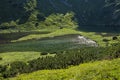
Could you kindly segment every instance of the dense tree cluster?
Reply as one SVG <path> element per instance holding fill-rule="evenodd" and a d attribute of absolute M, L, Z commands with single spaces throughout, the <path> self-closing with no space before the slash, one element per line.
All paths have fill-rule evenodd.
<path fill-rule="evenodd" d="M 120 18 L 120 0 L 105 0 L 106 3 L 104 7 L 103 12 L 104 12 L 104 14 L 107 14 L 104 16 L 104 19 L 106 19 L 106 21 L 104 20 L 106 23 L 108 23 L 109 25 L 116 25 L 116 26 L 114 26 L 115 28 L 119 26 L 119 22 L 120 22 L 119 18 Z M 107 19 L 106 18 L 107 18 Z"/>
<path fill-rule="evenodd" d="M 66 27 L 71 26 L 73 26 L 74 22 L 71 23 L 71 17 L 73 17 L 73 15 L 65 14 L 66 13 L 71 11 L 75 13 L 76 14 L 75 16 L 78 21 L 80 26 L 85 26 L 81 28 L 89 27 L 94 28 L 100 27 L 104 27 L 108 29 L 111 29 L 115 31 L 119 28 L 120 22 L 120 1 L 118 0 L 91 0 L 93 1 L 87 0 L 64 0 L 59 0 L 55 1 L 51 0 L 15 0 L 17 1 L 11 0 L 1 0 L 0 5 L 0 25 L 1 23 L 0 29 L 4 29 L 15 28 L 16 26 L 23 29 L 24 27 L 27 28 L 31 28 L 35 29 L 35 27 L 39 27 L 41 28 L 49 26 L 56 26 L 60 28 Z M 48 15 L 50 19 L 45 19 Z M 64 15 L 65 13 L 64 17 L 63 19 L 63 13 Z M 55 13 L 60 13 L 60 15 L 58 14 Z M 40 23 L 40 22 L 44 22 L 45 23 Z M 58 18 L 62 18 L 61 20 Z M 51 22 L 52 21 L 56 21 L 55 22 Z M 62 22 L 64 23 L 61 24 L 61 21 Z M 55 14 L 57 15 L 52 15 Z M 35 24 L 38 23 L 40 24 Z M 11 22 L 12 20 L 12 24 Z M 49 22 L 47 21 L 51 21 Z M 54 18 L 56 19 L 53 19 Z M 61 26 L 62 24 L 62 27 Z"/>
<path fill-rule="evenodd" d="M 94 48 L 90 47 L 86 48 L 76 49 L 71 50 L 63 51 L 56 52 L 56 55 L 54 57 L 50 56 L 40 58 L 29 61 L 27 63 L 19 61 L 14 62 L 4 66 L 0 66 L 0 71 L 2 74 L 2 75 L 4 78 L 13 77 L 22 73 L 29 73 L 37 70 L 50 69 L 60 69 L 67 68 L 69 66 L 73 65 L 77 65 L 81 63 L 92 61 L 99 60 L 108 59 L 108 60 L 116 58 L 119 58 L 120 56 L 120 52 L 119 48 L 120 49 L 119 45 L 116 44 L 112 46 L 107 48 L 97 48 L 99 47 Z"/>
<path fill-rule="evenodd" d="M 78 25 L 74 18 L 74 14 L 75 13 L 71 12 L 65 14 L 61 14 L 57 13 L 58 14 L 52 14 L 47 17 L 44 17 L 41 13 L 40 15 L 37 11 L 33 11 L 29 13 L 25 13 L 27 14 L 17 22 L 14 21 L 2 23 L 0 26 L 0 29 L 19 29 L 17 30 L 24 29 L 29 29 L 27 30 L 33 29 L 31 30 L 36 29 L 59 29 L 66 28 L 70 28 L 74 29 L 78 27 Z M 23 18 L 27 18 L 27 21 L 26 23 L 26 19 Z M 41 19 L 43 20 L 44 18 L 44 21 L 39 20 Z M 20 24 L 23 23 L 25 24 Z"/>
<path fill-rule="evenodd" d="M 51 28 L 55 29 L 58 28 L 56 29 L 69 28 L 73 28 L 73 29 L 77 27 L 78 25 L 76 21 L 74 19 L 74 13 L 72 12 L 64 14 L 51 14 L 50 16 L 46 17 L 45 21 L 40 23 L 42 24 L 40 26 L 46 27 L 47 29 Z"/>

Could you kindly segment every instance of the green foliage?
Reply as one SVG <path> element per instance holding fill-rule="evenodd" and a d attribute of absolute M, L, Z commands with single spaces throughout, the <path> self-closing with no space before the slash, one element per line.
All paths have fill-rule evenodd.
<path fill-rule="evenodd" d="M 118 38 L 119 37 L 115 36 L 111 39 L 116 40 L 118 40 Z"/>
<path fill-rule="evenodd" d="M 32 29 L 30 30 L 37 29 L 49 29 L 47 30 L 51 29 L 49 30 L 55 29 L 53 30 L 67 28 L 72 29 L 76 29 L 78 26 L 77 22 L 74 20 L 74 14 L 75 13 L 71 12 L 65 14 L 55 13 L 57 14 L 52 14 L 45 18 L 43 16 L 44 20 L 43 21 L 39 21 L 39 16 L 38 18 L 39 12 L 37 11 L 32 11 L 29 16 L 26 22 L 23 24 L 18 25 L 17 29 L 18 28 L 19 29 L 23 29 L 21 28 L 29 30 Z M 36 25 L 37 23 L 37 27 Z"/>
<path fill-rule="evenodd" d="M 0 29 L 8 29 L 12 28 L 12 29 L 16 28 L 17 25 L 15 21 L 9 21 L 11 22 L 6 22 L 1 24 L 0 27 Z"/>
<path fill-rule="evenodd" d="M 3 60 L 2 56 L 1 58 L 0 56 L 0 60 Z"/>
<path fill-rule="evenodd" d="M 45 26 L 48 28 L 56 28 L 54 29 L 59 28 L 57 29 L 66 28 L 73 28 L 73 29 L 77 27 L 77 23 L 73 20 L 74 14 L 73 12 L 69 12 L 71 13 L 61 14 L 53 14 L 47 17 L 44 23 L 44 27 Z"/>
<path fill-rule="evenodd" d="M 17 73 L 21 73 L 26 72 L 26 69 L 28 72 L 27 68 L 27 64 L 23 62 L 17 61 L 18 62 L 14 62 L 10 64 L 10 68 L 16 70 Z"/>
<path fill-rule="evenodd" d="M 41 52 L 40 54 L 43 55 L 47 55 L 49 53 L 45 52 Z"/>
<path fill-rule="evenodd" d="M 36 59 L 37 58 L 42 57 L 40 54 L 40 52 L 32 52 L 34 51 L 30 52 L 31 51 L 27 52 L 10 52 L 0 53 L 0 58 L 2 58 L 2 60 L 0 60 L 0 65 L 6 65 L 12 62 L 18 61 L 22 61 L 26 62 L 30 60 Z"/>
<path fill-rule="evenodd" d="M 106 4 L 105 5 L 105 11 L 107 16 L 105 17 L 113 17 L 106 20 L 109 24 L 110 25 L 115 25 L 117 26 L 113 26 L 113 30 L 114 28 L 116 30 L 119 25 L 119 20 L 120 14 L 119 16 L 120 10 L 120 1 L 118 0 L 105 0 Z"/>
<path fill-rule="evenodd" d="M 29 71 L 29 69 L 26 63 L 18 61 L 14 62 L 9 65 L 11 67 L 9 68 L 4 72 L 3 72 L 2 76 L 3 74 L 4 78 L 11 77 L 13 77 L 18 74 L 24 73 Z"/>
<path fill-rule="evenodd" d="M 12 10 L 14 11 L 9 11 L 10 13 L 6 13 L 7 12 L 7 11 L 4 11 L 5 8 L 5 10 L 8 8 L 4 7 L 4 9 L 0 11 L 1 13 L 2 11 L 7 14 L 5 15 L 1 15 L 2 18 L 0 18 L 2 22 L 0 26 L 0 28 L 1 30 L 6 29 L 12 29 L 24 30 L 43 29 L 48 29 L 46 28 L 51 29 L 51 28 L 54 29 L 71 28 L 76 28 L 78 26 L 77 23 L 78 22 L 75 22 L 73 18 L 74 18 L 74 13 L 72 12 L 66 12 L 66 14 L 61 13 L 49 14 L 49 16 L 43 13 L 38 10 L 37 9 L 38 5 L 37 0 L 29 0 L 21 1 L 21 2 L 17 0 L 18 1 L 14 1 L 10 0 L 11 1 L 6 0 L 1 2 L 4 3 L 9 6 L 11 7 L 9 9 L 9 10 L 14 9 Z M 15 9 L 12 8 L 11 5 L 13 5 L 14 3 L 15 7 L 17 8 Z M 18 13 L 15 12 L 16 10 L 17 9 L 18 11 L 19 9 Z M 0 8 L 1 8 L 5 5 L 1 5 Z M 12 20 L 8 20 L 6 19 L 10 18 Z M 8 21 L 4 21 L 3 18 L 5 19 Z M 38 23 L 37 25 L 36 27 L 36 23 Z M 12 18 L 14 17 L 15 19 Z M 13 12 L 15 13 L 13 13 L 11 12 Z M 13 15 L 15 16 L 12 16 Z"/>
<path fill-rule="evenodd" d="M 6 69 L 6 67 L 1 65 L 0 66 L 0 73 L 4 72 Z"/>
<path fill-rule="evenodd" d="M 92 61 L 101 60 L 107 59 L 110 60 L 115 58 L 119 58 L 120 56 L 120 52 L 119 47 L 120 49 L 119 45 L 115 45 L 110 47 L 105 48 L 101 48 L 95 47 L 97 48 L 90 47 L 86 48 L 74 49 L 63 51 L 56 52 L 56 54 L 53 58 L 53 56 L 48 56 L 32 60 L 27 62 L 27 64 L 23 62 L 15 62 L 11 63 L 9 66 L 5 66 L 10 68 L 6 68 L 8 69 L 2 72 L 3 77 L 12 77 L 17 75 L 18 74 L 29 72 L 36 71 L 36 70 L 51 69 L 60 69 L 67 68 L 72 65 L 80 65 L 78 64 Z"/>
<path fill-rule="evenodd" d="M 119 20 L 120 14 L 119 16 L 120 10 L 120 1 L 118 0 L 91 0 L 93 1 L 79 0 L 74 1 L 72 0 L 62 1 L 60 0 L 55 1 L 47 0 L 48 1 L 43 0 L 39 1 L 40 0 L 15 0 L 17 1 L 11 0 L 1 0 L 0 7 L 0 24 L 7 23 L 8 23 L 11 21 L 17 21 L 19 28 L 22 28 L 23 30 L 22 26 L 23 26 L 28 29 L 30 28 L 27 28 L 31 25 L 33 27 L 29 27 L 35 29 L 35 23 L 40 23 L 39 26 L 39 28 L 47 27 L 48 28 L 48 26 L 53 26 L 55 27 L 56 25 L 58 30 L 58 28 L 69 27 L 73 27 L 74 21 L 71 24 L 70 18 L 71 16 L 69 15 L 64 16 L 64 18 L 62 17 L 63 18 L 61 22 L 63 22 L 62 24 L 56 23 L 57 22 L 59 22 L 59 20 L 57 21 L 54 20 L 58 20 L 56 19 L 51 19 L 53 20 L 56 22 L 54 23 L 54 22 L 50 23 L 48 22 L 49 20 L 44 24 L 45 17 L 46 17 L 52 14 L 57 14 L 57 13 L 66 15 L 64 14 L 70 12 L 72 12 L 71 11 L 75 13 L 75 17 L 78 21 L 81 29 L 96 31 L 115 31 L 119 31 Z M 38 18 L 40 18 L 36 21 L 33 20 L 36 20 L 36 16 Z M 5 27 L 0 29 L 9 29 Z M 38 14 L 33 13 L 35 12 L 38 12 Z M 30 23 L 29 21 L 33 21 L 33 22 Z M 28 21 L 30 25 L 26 25 L 28 24 Z M 55 16 L 54 16 L 52 17 L 57 17 Z M 63 25 L 62 27 L 60 26 Z M 42 17 L 41 15 L 42 13 Z M 68 17 L 66 16 L 70 16 Z M 32 25 L 33 23 L 34 25 Z M 47 26 L 45 25 L 49 25 Z M 95 3 L 97 4 L 94 4 Z M 31 17 L 32 16 L 32 19 Z M 19 25 L 20 24 L 22 25 Z"/>
<path fill-rule="evenodd" d="M 17 74 L 15 70 L 13 69 L 9 70 L 6 71 L 2 74 L 4 78 L 13 77 L 15 77 L 13 76 Z"/>
<path fill-rule="evenodd" d="M 13 78 L 10 78 L 10 80 L 26 80 L 30 79 L 41 80 L 71 80 L 69 79 L 78 80 L 119 80 L 120 78 L 120 59 L 117 59 L 113 60 L 109 60 L 111 61 L 105 60 L 94 62 L 92 62 L 81 64 L 78 66 L 70 67 L 67 69 L 51 70 L 42 70 L 30 73 L 31 74 L 23 74 Z"/>
<path fill-rule="evenodd" d="M 24 5 L 24 9 L 27 11 L 31 11 L 35 10 L 35 9 L 37 6 L 37 0 L 27 0 L 27 1 Z"/>

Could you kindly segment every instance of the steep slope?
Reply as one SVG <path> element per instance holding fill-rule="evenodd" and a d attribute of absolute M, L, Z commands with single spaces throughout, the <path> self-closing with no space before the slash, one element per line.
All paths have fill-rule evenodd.
<path fill-rule="evenodd" d="M 94 15 L 95 13 L 97 17 L 97 13 L 98 15 L 100 9 L 104 4 L 103 5 L 104 1 L 105 0 L 98 1 L 100 0 L 95 1 L 97 0 L 90 1 L 82 0 L 74 0 L 76 1 L 70 0 L 56 0 L 58 1 L 54 0 L 37 0 L 36 1 L 37 1 L 37 4 L 35 10 L 39 10 L 42 14 L 47 15 L 49 15 L 53 13 L 65 13 L 69 11 L 71 11 L 75 12 L 77 16 L 80 21 L 81 24 L 86 23 L 90 20 L 88 19 L 92 20 L 89 18 L 92 17 L 94 18 Z M 25 11 L 24 7 L 26 6 L 24 5 L 31 2 L 29 1 L 35 1 L 35 0 L 33 0 L 28 1 L 26 0 L 21 0 L 23 1 L 19 0 L 14 1 L 12 0 L 3 0 L 0 2 L 1 6 L 0 8 L 2 9 L 0 11 L 2 15 L 0 15 L 2 21 L 13 20 L 18 19 L 22 16 L 21 15 L 23 16 L 23 14 Z M 29 5 L 32 6 L 32 4 Z M 94 20 L 95 22 L 95 19 L 93 19 Z M 97 4 L 94 4 L 95 3 Z"/>
<path fill-rule="evenodd" d="M 24 2 L 24 0 L 14 0 L 16 1 L 12 0 L 1 0 L 0 3 L 0 22 L 5 22 L 18 19 L 18 18 L 22 17 L 22 15 L 24 12 L 23 6 Z"/>
<path fill-rule="evenodd" d="M 14 21 L 18 24 L 23 24 L 27 22 L 29 17 L 33 14 L 36 15 L 39 20 L 41 21 L 45 20 L 42 18 L 45 17 L 53 13 L 64 13 L 71 12 L 71 11 L 75 13 L 75 17 L 76 17 L 80 26 L 95 26 L 100 25 L 97 27 L 105 26 L 105 28 L 107 24 L 107 27 L 114 27 L 114 30 L 119 27 L 120 19 L 119 20 L 120 14 L 119 16 L 120 8 L 120 1 L 118 0 L 84 0 L 15 0 L 17 1 L 11 0 L 1 0 L 0 3 L 0 23 Z M 33 12 L 37 12 L 37 14 L 35 13 Z M 110 26 L 111 25 L 113 26 Z"/>
<path fill-rule="evenodd" d="M 14 78 L 9 79 L 12 80 L 27 80 L 31 79 L 32 80 L 32 79 L 39 80 L 120 80 L 120 59 L 114 59 L 116 60 L 108 61 L 107 60 L 94 62 L 92 63 L 93 62 L 89 63 L 85 63 L 75 67 L 71 67 L 67 69 L 55 70 L 45 70 L 34 72 L 33 73 L 20 75 Z"/>

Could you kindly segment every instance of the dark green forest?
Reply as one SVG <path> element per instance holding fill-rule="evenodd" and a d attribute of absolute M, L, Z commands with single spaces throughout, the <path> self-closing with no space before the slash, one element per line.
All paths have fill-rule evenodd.
<path fill-rule="evenodd" d="M 72 13 L 72 15 L 69 15 L 66 17 L 70 18 L 76 22 L 79 23 L 79 28 L 84 30 L 84 29 L 88 27 L 94 30 L 96 28 L 101 27 L 106 27 L 106 29 L 113 29 L 111 30 L 116 31 L 119 29 L 120 19 L 120 0 L 82 0 L 14 0 L 1 0 L 0 3 L 0 29 L 7 29 L 12 28 L 12 29 L 16 28 L 16 27 L 21 29 L 26 28 L 33 29 L 40 28 L 40 29 L 50 25 L 58 25 L 54 23 L 53 24 L 49 24 L 46 20 L 47 17 L 51 18 L 55 16 L 55 15 L 60 17 L 65 16 L 66 13 Z M 61 21 L 63 21 L 58 19 L 58 21 L 62 23 Z M 70 19 L 68 19 L 68 22 L 70 22 Z M 74 22 L 73 25 L 75 25 Z M 73 14 L 74 12 L 74 16 Z M 49 17 L 50 15 L 51 17 Z M 62 25 L 64 24 L 60 24 Z"/>

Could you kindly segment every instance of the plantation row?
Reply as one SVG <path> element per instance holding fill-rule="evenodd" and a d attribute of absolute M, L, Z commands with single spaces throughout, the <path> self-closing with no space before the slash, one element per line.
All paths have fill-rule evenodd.
<path fill-rule="evenodd" d="M 50 56 L 40 58 L 29 61 L 26 63 L 21 61 L 17 61 L 10 64 L 4 66 L 0 66 L 1 79 L 2 77 L 4 78 L 13 77 L 20 74 L 24 73 L 28 73 L 39 70 L 48 69 L 60 69 L 67 68 L 72 65 L 78 65 L 78 64 L 87 62 L 92 61 L 99 60 L 108 59 L 112 59 L 120 57 L 120 45 L 116 45 L 109 47 L 105 48 L 95 47 L 97 48 L 89 47 L 78 49 L 70 50 L 66 51 L 56 52 L 56 55 L 54 57 Z"/>

